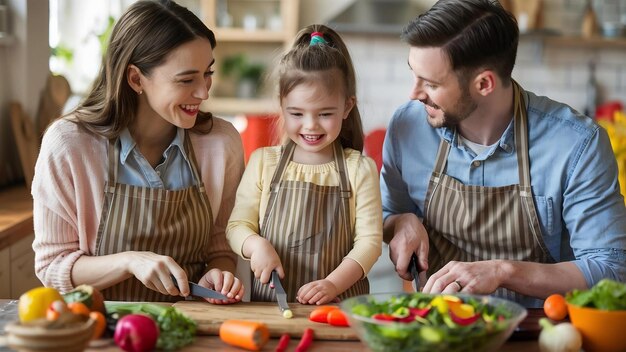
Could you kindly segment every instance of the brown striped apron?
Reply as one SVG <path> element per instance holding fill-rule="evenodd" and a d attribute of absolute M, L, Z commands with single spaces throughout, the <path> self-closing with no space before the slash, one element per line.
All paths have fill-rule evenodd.
<path fill-rule="evenodd" d="M 333 143 L 334 159 L 338 172 L 339 186 L 321 186 L 310 182 L 282 180 L 283 173 L 292 159 L 296 144 L 290 141 L 283 149 L 279 163 L 271 181 L 269 199 L 261 230 L 261 236 L 269 240 L 276 250 L 285 271 L 285 277 L 282 282 L 287 294 L 288 301 L 295 302 L 297 292 L 301 286 L 310 282 L 326 278 L 338 266 L 353 247 L 354 235 L 351 229 L 349 200 L 351 191 L 343 149 L 339 143 Z M 276 301 L 274 290 L 254 279 L 251 295 L 251 301 Z M 339 296 L 340 299 L 369 292 L 369 283 L 366 278 L 359 281 Z"/>
<path fill-rule="evenodd" d="M 129 185 L 117 183 L 118 167 L 120 150 L 118 139 L 108 141 L 108 179 L 105 185 L 105 193 L 102 213 L 97 236 L 96 255 L 100 256 L 128 251 L 147 251 L 171 257 L 184 269 L 190 280 L 197 282 L 205 272 L 208 259 L 209 234 L 212 226 L 212 213 L 207 195 L 196 165 L 196 160 L 188 133 L 185 131 L 184 146 L 190 162 L 192 174 L 195 184 L 190 187 L 178 190 L 169 190 Z M 147 288 L 134 276 L 102 291 L 104 296 L 108 300 L 141 301 L 181 301 L 182 297 L 165 295 Z"/>
<path fill-rule="evenodd" d="M 517 83 L 513 81 L 514 93 L 514 115 L 515 143 L 520 184 L 497 187 L 488 187 L 465 185 L 445 173 L 450 144 L 446 140 L 441 139 L 433 172 L 431 176 L 424 207 L 424 224 L 428 232 L 430 243 L 428 276 L 433 274 L 450 261 L 468 262 L 495 259 L 503 259 L 546 263 L 555 262 L 544 243 L 537 214 L 532 195 L 528 151 L 527 115 L 523 94 Z M 535 299 L 503 288 L 498 288 L 494 295 L 517 301 L 537 303 Z"/>

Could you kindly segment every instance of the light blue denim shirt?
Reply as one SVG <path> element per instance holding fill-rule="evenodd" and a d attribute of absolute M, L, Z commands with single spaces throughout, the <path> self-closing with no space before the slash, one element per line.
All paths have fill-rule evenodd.
<path fill-rule="evenodd" d="M 120 154 L 118 179 L 118 183 L 126 184 L 136 186 L 174 190 L 182 189 L 194 185 L 193 177 L 190 167 L 189 160 L 184 148 L 184 142 L 185 134 L 184 129 L 178 128 L 175 137 L 163 154 L 162 162 L 154 169 L 136 147 L 136 143 L 127 128 L 120 133 Z"/>
<path fill-rule="evenodd" d="M 604 277 L 626 282 L 626 210 L 617 179 L 617 165 L 606 131 L 589 118 L 578 113 L 568 106 L 524 91 L 528 115 L 530 173 L 532 189 L 544 239 L 550 253 L 557 261 L 575 261 L 590 287 Z M 411 101 L 400 107 L 395 113 L 388 128 L 383 150 L 383 166 L 381 174 L 381 187 L 384 218 L 392 214 L 414 213 L 422 219 L 424 202 L 440 139 L 444 138 L 451 144 L 446 173 L 464 184 L 495 187 L 519 183 L 518 171 L 514 139 L 513 122 L 507 128 L 498 143 L 479 155 L 459 144 L 454 131 L 447 128 L 433 128 L 428 124 L 423 104 L 418 101 Z"/>

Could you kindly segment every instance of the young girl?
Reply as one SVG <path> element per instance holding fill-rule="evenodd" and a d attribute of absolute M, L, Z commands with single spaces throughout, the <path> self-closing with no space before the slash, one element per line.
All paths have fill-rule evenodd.
<path fill-rule="evenodd" d="M 251 301 L 275 301 L 273 290 L 267 284 L 273 270 L 277 271 L 287 292 L 288 300 L 308 304 L 324 304 L 335 299 L 368 293 L 369 287 L 366 275 L 381 253 L 382 233 L 382 213 L 377 169 L 373 160 L 362 155 L 363 136 L 359 112 L 356 106 L 355 77 L 353 66 L 346 46 L 336 32 L 322 25 L 311 25 L 298 33 L 293 47 L 281 60 L 279 74 L 279 95 L 286 133 L 289 138 L 287 145 L 259 149 L 252 154 L 238 189 L 235 206 L 227 228 L 227 238 L 232 249 L 250 262 L 255 278 L 251 293 Z"/>

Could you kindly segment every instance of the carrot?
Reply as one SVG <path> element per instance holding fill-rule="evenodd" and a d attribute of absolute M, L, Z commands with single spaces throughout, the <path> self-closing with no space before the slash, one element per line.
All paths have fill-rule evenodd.
<path fill-rule="evenodd" d="M 275 352 L 284 352 L 287 350 L 289 343 L 290 339 L 290 335 L 286 333 L 282 335 L 276 347 Z"/>
<path fill-rule="evenodd" d="M 237 320 L 226 320 L 221 325 L 219 331 L 220 339 L 224 342 L 233 346 L 240 347 L 248 350 L 257 351 L 261 349 L 268 342 L 269 336 L 269 331 L 266 325 L 263 323 L 251 321 Z"/>
<path fill-rule="evenodd" d="M 306 328 L 302 336 L 300 341 L 295 350 L 297 352 L 302 352 L 307 351 L 313 340 L 313 330 L 310 328 Z"/>
<path fill-rule="evenodd" d="M 103 334 L 106 328 L 106 319 L 104 315 L 99 311 L 92 311 L 88 316 L 96 322 L 92 339 L 99 339 Z"/>

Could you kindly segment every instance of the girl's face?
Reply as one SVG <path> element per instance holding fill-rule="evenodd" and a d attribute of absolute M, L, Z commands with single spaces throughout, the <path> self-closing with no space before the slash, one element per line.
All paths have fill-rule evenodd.
<path fill-rule="evenodd" d="M 211 87 L 213 70 L 212 66 L 214 62 L 213 52 L 209 41 L 205 38 L 197 38 L 178 47 L 168 54 L 164 63 L 153 69 L 149 77 L 139 73 L 143 98 L 140 95 L 139 118 L 156 114 L 171 125 L 186 129 L 194 126 L 201 102 L 208 98 L 208 91 Z M 151 123 L 155 124 L 155 120 L 151 118 Z"/>
<path fill-rule="evenodd" d="M 339 136 L 342 126 L 343 120 L 346 119 L 355 102 L 355 97 L 346 98 L 343 87 L 331 90 L 319 80 L 298 85 L 281 99 L 281 107 L 284 119 L 286 132 L 289 138 L 295 142 L 297 146 L 294 155 L 293 160 L 300 163 L 309 164 L 318 164 L 333 161 L 333 149 L 332 144 Z"/>

